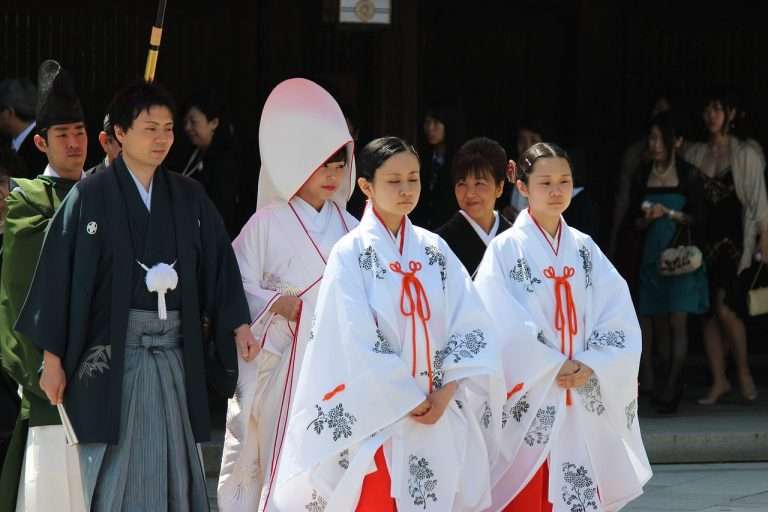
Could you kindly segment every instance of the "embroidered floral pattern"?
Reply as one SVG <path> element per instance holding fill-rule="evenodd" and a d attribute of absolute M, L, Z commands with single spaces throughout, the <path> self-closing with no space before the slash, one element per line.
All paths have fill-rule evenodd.
<path fill-rule="evenodd" d="M 587 341 L 588 347 L 597 349 L 611 347 L 622 349 L 626 348 L 626 337 L 623 330 L 618 330 L 601 333 L 595 329 L 592 333 Z"/>
<path fill-rule="evenodd" d="M 260 282 L 260 287 L 266 290 L 277 291 L 280 289 L 281 283 L 280 277 L 276 274 L 266 272 L 263 274 L 263 278 Z"/>
<path fill-rule="evenodd" d="M 312 499 L 304 508 L 309 512 L 324 512 L 327 505 L 327 499 L 322 496 L 315 490 L 313 490 L 312 495 Z"/>
<path fill-rule="evenodd" d="M 317 417 L 308 424 L 307 429 L 313 428 L 318 435 L 322 434 L 326 427 L 333 431 L 333 440 L 336 441 L 342 437 L 347 438 L 351 437 L 352 433 L 351 427 L 356 423 L 357 419 L 355 416 L 344 411 L 343 404 L 340 403 L 332 408 L 326 413 L 319 405 L 315 405 L 317 412 Z"/>
<path fill-rule="evenodd" d="M 598 511 L 598 507 L 596 502 L 597 492 L 592 479 L 589 477 L 588 472 L 584 466 L 578 466 L 572 463 L 567 462 L 562 464 L 563 479 L 567 485 L 562 486 L 562 498 L 566 505 L 570 506 L 571 512 L 586 512 L 590 510 Z"/>
<path fill-rule="evenodd" d="M 77 374 L 80 381 L 86 378 L 90 379 L 105 373 L 110 370 L 111 350 L 111 345 L 97 345 L 88 349 L 86 355 L 79 368 Z"/>
<path fill-rule="evenodd" d="M 231 416 L 232 420 L 239 415 L 240 411 L 235 415 L 234 408 L 228 408 L 226 426 L 226 434 L 231 436 L 240 443 L 242 442 L 242 429 L 241 422 L 235 421 L 230 421 L 230 411 L 234 413 Z M 235 399 L 238 404 L 242 404 L 242 389 L 240 383 L 238 383 L 235 392 Z"/>
<path fill-rule="evenodd" d="M 543 283 L 540 279 L 532 275 L 531 270 L 527 262 L 524 258 L 518 258 L 516 265 L 510 272 L 510 278 L 523 284 L 527 292 L 532 293 L 534 290 L 534 285 Z"/>
<path fill-rule="evenodd" d="M 577 393 L 582 397 L 582 401 L 586 410 L 599 416 L 605 412 L 605 407 L 602 398 L 601 391 L 598 379 L 593 374 L 583 386 L 576 389 Z"/>
<path fill-rule="evenodd" d="M 434 492 L 438 482 L 434 477 L 434 473 L 431 469 L 428 461 L 424 457 L 420 458 L 415 455 L 410 455 L 409 460 L 409 471 L 410 475 L 408 483 L 409 487 L 409 493 L 414 501 L 414 505 L 419 506 L 426 510 L 428 500 L 437 501 L 437 494 Z"/>
<path fill-rule="evenodd" d="M 262 288 L 278 292 L 283 295 L 292 296 L 298 296 L 302 290 L 298 287 L 285 282 L 276 274 L 265 272 L 260 283 Z"/>
<path fill-rule="evenodd" d="M 490 406 L 487 401 L 484 404 L 481 416 L 480 421 L 484 428 L 489 429 L 493 415 Z"/>
<path fill-rule="evenodd" d="M 518 423 L 521 422 L 522 418 L 530 408 L 530 404 L 528 401 L 528 394 L 524 394 L 521 398 L 510 407 L 506 405 L 502 408 L 502 428 L 505 428 L 511 417 L 513 419 Z"/>
<path fill-rule="evenodd" d="M 443 291 L 445 288 L 447 277 L 447 261 L 445 255 L 439 250 L 437 246 L 425 246 L 425 252 L 428 257 L 428 264 L 432 266 L 433 265 L 438 264 L 440 268 L 440 272 Z"/>
<path fill-rule="evenodd" d="M 625 411 L 627 422 L 626 426 L 628 430 L 631 430 L 635 420 L 637 413 L 637 399 L 635 398 L 629 403 L 625 409 Z"/>
<path fill-rule="evenodd" d="M 472 358 L 480 352 L 487 345 L 483 331 L 479 329 L 475 329 L 463 335 L 455 334 L 451 335 L 448 342 L 444 348 L 436 351 L 434 355 L 433 372 L 433 388 L 439 389 L 443 386 L 444 368 L 444 362 L 448 357 L 452 357 L 454 363 L 458 363 L 463 359 L 468 358 Z"/>
<path fill-rule="evenodd" d="M 536 416 L 528 431 L 525 436 L 524 440 L 528 446 L 532 447 L 536 444 L 544 444 L 548 443 L 555 419 L 555 412 L 556 410 L 554 406 L 546 406 L 537 411 Z"/>
<path fill-rule="evenodd" d="M 520 399 L 516 404 L 511 408 L 510 413 L 517 423 L 521 422 L 523 416 L 527 413 L 530 408 L 530 404 L 528 400 L 528 395 L 526 392 Z"/>
<path fill-rule="evenodd" d="M 589 288 L 592 284 L 592 272 L 593 268 L 591 254 L 589 250 L 585 246 L 581 246 L 579 250 L 579 254 L 582 260 L 582 267 L 585 273 L 585 288 Z"/>
<path fill-rule="evenodd" d="M 386 354 L 394 354 L 395 352 L 392 348 L 389 342 L 383 335 L 380 329 L 376 329 L 377 340 L 373 349 L 374 352 Z"/>
<path fill-rule="evenodd" d="M 263 477 L 263 473 L 258 462 L 254 461 L 249 469 L 245 478 L 236 485 L 233 491 L 233 499 L 238 502 L 245 500 L 249 495 L 260 488 L 257 484 Z"/>
<path fill-rule="evenodd" d="M 339 453 L 339 460 L 338 462 L 339 466 L 346 470 L 349 466 L 349 451 L 350 450 L 346 449 Z"/>
<path fill-rule="evenodd" d="M 374 249 L 370 245 L 361 253 L 358 259 L 360 268 L 366 271 L 372 271 L 377 279 L 383 279 L 387 272 L 387 270 L 382 266 Z"/>
<path fill-rule="evenodd" d="M 432 386 L 435 391 L 443 387 L 445 373 L 445 369 L 437 369 L 433 368 L 432 377 Z M 425 377 L 429 377 L 429 372 L 427 371 L 420 372 L 420 376 Z"/>

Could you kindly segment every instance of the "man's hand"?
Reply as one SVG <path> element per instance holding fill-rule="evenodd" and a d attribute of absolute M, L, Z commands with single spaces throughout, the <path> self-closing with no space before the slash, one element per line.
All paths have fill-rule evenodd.
<path fill-rule="evenodd" d="M 270 311 L 281 316 L 289 321 L 297 321 L 302 301 L 300 298 L 293 296 L 282 296 L 271 306 Z"/>
<path fill-rule="evenodd" d="M 43 371 L 39 381 L 40 388 L 44 391 L 51 404 L 55 406 L 59 404 L 63 403 L 63 397 L 66 384 L 66 376 L 59 357 L 45 350 L 43 362 Z"/>
<path fill-rule="evenodd" d="M 423 415 L 411 415 L 416 422 L 428 425 L 435 424 L 442 416 L 445 410 L 452 399 L 456 390 L 457 384 L 454 380 L 436 391 L 434 391 L 428 396 L 427 400 L 431 406 Z"/>
<path fill-rule="evenodd" d="M 585 385 L 586 383 L 593 374 L 593 370 L 585 364 L 578 361 L 568 360 L 563 365 L 557 375 L 557 383 L 559 387 L 566 389 L 575 388 L 579 388 Z"/>
<path fill-rule="evenodd" d="M 235 341 L 239 355 L 243 358 L 244 361 L 249 362 L 253 360 L 259 352 L 261 348 L 259 344 L 253 335 L 248 325 L 244 324 L 235 329 L 234 333 Z"/>

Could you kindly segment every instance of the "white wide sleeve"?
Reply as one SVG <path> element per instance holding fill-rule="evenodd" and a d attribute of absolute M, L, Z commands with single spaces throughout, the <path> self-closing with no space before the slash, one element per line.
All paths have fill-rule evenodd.
<path fill-rule="evenodd" d="M 381 335 L 376 326 L 359 268 L 351 246 L 340 252 L 340 245 L 350 245 L 342 240 L 331 252 L 320 289 L 313 325 L 299 378 L 289 426 L 288 444 L 295 448 L 294 468 L 286 469 L 286 475 L 309 470 L 327 458 L 333 456 L 403 418 L 426 398 L 398 354 L 382 349 Z"/>
<path fill-rule="evenodd" d="M 502 244 L 493 240 L 478 268 L 475 280 L 475 285 L 485 307 L 490 314 L 500 341 L 507 397 L 514 402 L 535 385 L 542 383 L 548 386 L 567 358 L 538 340 L 538 330 L 535 324 L 527 319 L 528 315 L 510 290 L 510 268 L 505 264 L 504 251 L 517 249 L 512 242 Z M 511 261 L 513 255 L 507 255 Z"/>
<path fill-rule="evenodd" d="M 251 322 L 254 323 L 261 319 L 274 303 L 281 295 L 278 291 L 263 288 L 262 283 L 264 276 L 264 263 L 268 252 L 269 230 L 268 222 L 260 211 L 251 217 L 232 244 L 243 281 L 243 287 L 246 295 L 251 317 Z"/>
<path fill-rule="evenodd" d="M 608 414 L 617 430 L 621 431 L 626 421 L 626 408 L 637 396 L 637 379 L 642 345 L 640 327 L 626 282 L 596 245 L 590 241 L 590 247 L 593 265 L 593 286 L 587 315 L 586 350 L 574 357 L 591 368 L 600 386 L 602 398 Z"/>

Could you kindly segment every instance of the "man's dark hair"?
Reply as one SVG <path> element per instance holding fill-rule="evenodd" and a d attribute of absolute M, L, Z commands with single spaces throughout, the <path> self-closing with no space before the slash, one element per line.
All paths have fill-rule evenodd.
<path fill-rule="evenodd" d="M 489 176 L 496 184 L 505 182 L 508 158 L 505 149 L 497 142 L 487 137 L 478 137 L 470 140 L 463 144 L 454 157 L 453 164 L 453 178 L 455 184 L 469 176 L 480 177 Z"/>
<path fill-rule="evenodd" d="M 24 164 L 16 153 L 9 148 L 0 147 L 0 182 L 7 182 L 10 176 L 18 176 L 22 171 L 24 167 Z"/>
<path fill-rule="evenodd" d="M 167 107 L 174 116 L 176 109 L 174 100 L 170 93 L 160 85 L 141 80 L 132 83 L 117 93 L 113 98 L 108 109 L 108 115 L 113 128 L 119 126 L 124 130 L 130 129 L 136 118 L 143 112 L 147 112 L 153 107 Z"/>
<path fill-rule="evenodd" d="M 13 109 L 17 117 L 26 122 L 35 121 L 36 111 L 37 91 L 35 86 L 29 79 L 7 79 L 0 82 L 0 110 Z"/>

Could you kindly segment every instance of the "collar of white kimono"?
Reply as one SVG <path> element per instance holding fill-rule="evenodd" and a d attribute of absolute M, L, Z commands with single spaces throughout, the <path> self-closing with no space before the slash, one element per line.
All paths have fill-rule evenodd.
<path fill-rule="evenodd" d="M 320 234 L 327 226 L 334 208 L 347 234 L 349 229 L 345 221 L 341 210 L 335 202 L 330 201 L 326 201 L 319 213 L 310 205 L 300 198 L 294 197 L 288 204 L 292 212 L 322 261 L 327 265 L 327 258 L 323 253 L 311 233 Z M 308 223 L 303 220 L 298 210 L 303 210 L 305 216 L 309 216 L 310 218 Z"/>
<path fill-rule="evenodd" d="M 58 178 L 63 179 L 53 167 L 49 164 L 48 164 L 45 169 L 43 173 L 43 176 Z M 85 177 L 85 172 L 81 170 L 81 175 L 79 179 L 81 179 Z"/>
<path fill-rule="evenodd" d="M 326 228 L 333 214 L 334 209 L 330 201 L 326 201 L 319 211 L 303 199 L 298 196 L 294 196 L 289 203 L 299 215 L 307 230 L 314 234 L 322 233 Z"/>
<path fill-rule="evenodd" d="M 573 359 L 573 338 L 578 332 L 578 320 L 571 285 L 569 281 L 575 274 L 575 268 L 565 265 L 562 269 L 562 274 L 558 275 L 554 267 L 550 265 L 544 269 L 543 273 L 545 278 L 553 281 L 555 300 L 555 328 L 560 333 L 561 341 L 561 353 L 567 355 L 569 359 Z M 557 256 L 561 245 L 564 223 L 561 216 L 555 237 L 551 237 L 531 215 L 529 210 L 524 210 L 518 217 L 521 227 L 534 231 L 538 231 L 545 239 L 553 253 Z M 566 403 L 569 407 L 572 403 L 570 388 L 566 393 Z M 568 339 L 568 344 L 566 348 L 566 335 Z"/>
<path fill-rule="evenodd" d="M 520 212 L 515 221 L 515 225 L 538 232 L 543 239 L 552 251 L 555 256 L 557 256 L 560 249 L 562 236 L 564 229 L 565 223 L 562 217 L 560 218 L 556 232 L 554 237 L 550 235 L 541 226 L 531 214 L 529 207 Z"/>
<path fill-rule="evenodd" d="M 402 217 L 396 236 L 392 233 L 383 220 L 370 201 L 367 205 L 360 225 L 365 229 L 391 241 L 393 250 L 394 249 L 398 256 L 402 256 L 405 246 L 406 232 L 410 230 L 410 222 L 406 215 Z"/>
<path fill-rule="evenodd" d="M 417 277 L 417 273 L 422 270 L 422 263 L 414 260 L 408 260 L 408 268 L 404 269 L 402 264 L 399 260 L 404 254 L 406 233 L 410 232 L 411 228 L 410 222 L 407 216 L 403 216 L 396 237 L 389 229 L 369 202 L 361 224 L 367 230 L 385 231 L 398 257 L 389 263 L 389 270 L 401 276 L 400 313 L 411 320 L 412 376 L 416 378 L 417 372 L 416 364 L 417 358 L 417 328 L 420 323 L 424 335 L 427 370 L 427 374 L 431 394 L 433 383 L 433 371 L 430 357 L 431 353 L 431 343 L 429 335 L 428 322 L 431 317 L 431 310 L 427 295 L 421 280 Z"/>
<path fill-rule="evenodd" d="M 459 213 L 464 217 L 486 246 L 488 246 L 492 240 L 497 234 L 500 223 L 499 215 L 497 211 L 494 211 L 494 222 L 489 232 L 487 232 L 468 214 L 463 210 L 459 210 Z"/>

